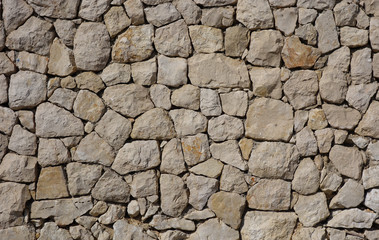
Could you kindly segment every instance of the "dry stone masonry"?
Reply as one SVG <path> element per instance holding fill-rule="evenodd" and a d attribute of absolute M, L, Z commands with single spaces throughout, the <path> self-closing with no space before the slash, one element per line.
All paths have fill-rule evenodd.
<path fill-rule="evenodd" d="M 0 0 L 0 240 L 9 240 L 311 240 L 379 240 L 379 0 L 373 0 L 29 0 Z"/>

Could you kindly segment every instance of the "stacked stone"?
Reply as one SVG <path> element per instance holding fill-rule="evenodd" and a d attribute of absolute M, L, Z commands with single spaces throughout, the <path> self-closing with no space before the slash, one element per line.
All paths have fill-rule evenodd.
<path fill-rule="evenodd" d="M 33 0 L 2 0 L 0 28 L 0 155 L 0 239 L 41 240 L 53 239 L 118 240 L 124 239 L 261 240 L 282 239 L 304 240 L 379 239 L 379 90 L 379 5 L 377 0 L 99 0 L 65 0 L 55 1 Z"/>

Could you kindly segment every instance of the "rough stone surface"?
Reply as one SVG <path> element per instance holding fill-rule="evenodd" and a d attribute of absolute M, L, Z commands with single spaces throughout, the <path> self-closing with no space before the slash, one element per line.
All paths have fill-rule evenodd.
<path fill-rule="evenodd" d="M 9 106 L 13 109 L 32 108 L 36 106 L 42 102 L 46 100 L 46 83 L 47 77 L 41 74 L 28 71 L 20 71 L 17 73 L 12 75 L 10 80 L 8 94 L 9 102 Z M 29 84 L 25 84 L 26 81 Z"/>
<path fill-rule="evenodd" d="M 342 208 L 350 208 L 358 206 L 363 200 L 364 198 L 364 187 L 359 183 L 354 180 L 350 179 L 349 179 L 338 192 L 331 200 L 330 203 L 330 207 L 331 209 Z"/>
<path fill-rule="evenodd" d="M 183 137 L 181 141 L 182 145 L 182 150 L 184 158 L 184 160 L 188 166 L 192 166 L 204 161 L 209 158 L 210 158 L 210 150 L 207 135 L 199 133 L 193 136 L 189 136 Z"/>
<path fill-rule="evenodd" d="M 260 181 L 250 188 L 247 194 L 246 198 L 248 203 L 248 207 L 252 209 L 265 210 L 275 211 L 282 210 L 288 210 L 290 206 L 291 198 L 291 183 L 283 180 L 277 179 L 272 180 L 266 179 L 261 179 Z M 272 189 L 268 192 L 267 189 Z"/>
<path fill-rule="evenodd" d="M 118 62 L 125 63 L 141 61 L 149 58 L 153 51 L 152 41 L 153 41 L 153 25 L 143 25 L 141 26 L 132 26 L 128 28 L 125 32 L 119 35 L 113 47 L 112 52 L 112 57 L 113 61 Z"/>
<path fill-rule="evenodd" d="M 129 202 L 130 188 L 128 184 L 116 173 L 110 170 L 108 170 L 101 176 L 92 190 L 92 197 L 98 200 L 116 202 L 121 203 L 125 203 Z"/>
<path fill-rule="evenodd" d="M 250 42 L 250 49 L 246 58 L 246 60 L 254 65 L 268 67 L 279 67 L 281 59 L 281 53 L 284 42 L 283 37 L 279 31 L 271 30 L 264 30 L 251 33 Z"/>
<path fill-rule="evenodd" d="M 88 194 L 96 183 L 99 178 L 101 177 L 102 167 L 97 165 L 92 165 L 73 162 L 68 164 L 66 169 L 67 173 L 68 185 L 68 189 L 71 195 L 75 196 Z"/>
<path fill-rule="evenodd" d="M 158 28 L 155 32 L 154 44 L 157 51 L 162 54 L 169 56 L 188 57 L 192 52 L 192 48 L 187 26 L 183 20 L 179 20 L 175 22 L 165 26 Z"/>
<path fill-rule="evenodd" d="M 315 24 L 318 34 L 318 46 L 322 53 L 326 53 L 331 51 L 339 47 L 340 45 L 338 37 L 338 35 L 332 11 L 328 10 L 326 10 L 326 11 L 320 14 L 317 18 Z M 299 2 L 298 5 L 300 5 Z"/>
<path fill-rule="evenodd" d="M 297 217 L 295 213 L 278 213 L 274 212 L 252 211 L 248 211 L 244 218 L 244 224 L 241 230 L 241 236 L 243 240 L 250 239 L 252 235 L 258 238 L 256 239 L 265 240 L 272 239 L 272 238 L 290 240 L 297 221 Z M 266 224 L 269 222 L 270 224 Z"/>
<path fill-rule="evenodd" d="M 320 192 L 313 195 L 306 196 L 300 195 L 294 207 L 294 209 L 299 218 L 299 220 L 303 225 L 307 227 L 311 227 L 315 225 L 321 221 L 327 218 L 330 214 L 328 209 L 326 195 Z"/>
<path fill-rule="evenodd" d="M 70 136 L 83 135 L 83 123 L 71 113 L 50 103 L 43 103 L 38 106 L 35 117 L 36 125 L 36 132 L 37 136 L 44 137 L 66 137 Z"/>
<path fill-rule="evenodd" d="M 375 101 L 373 101 L 369 106 L 367 112 L 363 115 L 362 119 L 359 123 L 355 131 L 357 133 L 364 136 L 368 136 L 376 138 L 379 138 L 379 128 L 377 128 L 375 123 L 379 120 L 377 117 L 377 113 L 379 110 L 379 102 Z"/>
<path fill-rule="evenodd" d="M 220 116 L 209 120 L 208 125 L 208 133 L 211 139 L 218 142 L 219 141 L 238 139 L 242 136 L 244 132 L 244 128 L 243 123 L 240 119 L 226 115 L 222 115 Z"/>
<path fill-rule="evenodd" d="M 22 182 L 32 182 L 36 180 L 36 170 L 37 158 L 19 155 L 12 153 L 7 153 L 4 157 L 0 165 L 0 179 L 7 181 Z"/>
<path fill-rule="evenodd" d="M 227 56 L 236 57 L 240 57 L 246 49 L 249 43 L 249 33 L 247 28 L 240 26 L 232 26 L 234 27 L 230 27 L 225 30 L 225 53 Z"/>
<path fill-rule="evenodd" d="M 286 143 L 276 142 L 262 142 L 255 147 L 252 151 L 249 161 L 249 172 L 256 176 L 264 178 L 276 178 L 289 180 L 293 179 L 294 173 L 298 165 L 299 158 L 299 154 L 295 145 Z"/>
<path fill-rule="evenodd" d="M 297 110 L 314 105 L 317 103 L 316 95 L 318 91 L 318 78 L 316 73 L 312 71 L 306 70 L 301 71 L 295 71 L 292 75 L 289 80 L 286 81 L 283 87 L 284 92 L 293 108 Z"/>
<path fill-rule="evenodd" d="M 244 197 L 236 193 L 232 193 L 221 191 L 222 192 L 215 193 L 209 198 L 208 205 L 211 210 L 215 213 L 218 218 L 228 225 L 235 229 L 238 229 L 241 223 L 242 219 L 242 214 L 244 210 L 245 206 L 245 201 Z"/>
<path fill-rule="evenodd" d="M 145 170 L 156 167 L 160 164 L 160 156 L 157 142 L 152 140 L 147 141 L 134 141 L 131 143 L 126 143 L 119 151 L 112 166 L 115 171 L 120 174 L 126 174 L 131 172 Z"/>
<path fill-rule="evenodd" d="M 64 175 L 63 168 L 59 166 L 55 167 L 50 167 L 42 168 L 41 172 L 38 179 L 36 195 L 36 200 L 47 199 L 55 199 L 69 196 L 66 184 L 66 180 Z"/>
<path fill-rule="evenodd" d="M 233 87 L 248 88 L 250 84 L 248 73 L 246 66 L 242 61 L 230 58 L 218 53 L 211 54 L 198 54 L 191 57 L 188 61 L 188 76 L 192 84 L 196 86 L 203 87 L 213 88 L 228 87 Z"/>
<path fill-rule="evenodd" d="M 189 190 L 189 204 L 193 206 L 194 208 L 198 210 L 202 210 L 207 203 L 209 197 L 218 190 L 219 182 L 218 180 L 201 176 L 196 176 L 198 175 L 191 174 L 187 179 L 186 183 Z"/>
<path fill-rule="evenodd" d="M 117 7 L 112 7 L 104 16 L 104 21 L 108 30 L 110 37 L 114 37 L 123 30 L 127 27 L 129 27 L 131 23 L 130 19 L 126 14 L 123 8 L 124 7 L 119 6 Z"/>
<path fill-rule="evenodd" d="M 239 239 L 239 235 L 237 231 L 229 227 L 224 223 L 220 221 L 215 218 L 213 218 L 199 225 L 195 233 L 191 234 L 188 239 L 192 240 L 199 239 L 220 240 L 235 240 Z"/>
<path fill-rule="evenodd" d="M 244 171 L 247 169 L 247 165 L 245 161 L 242 158 L 239 147 L 237 141 L 233 140 L 229 140 L 222 143 L 214 143 L 210 146 L 210 150 L 213 157 L 217 159 L 218 159 L 226 164 L 228 164 L 237 168 Z"/>
<path fill-rule="evenodd" d="M 198 112 L 192 111 L 194 110 L 181 109 L 177 109 L 175 110 L 171 110 L 169 113 L 170 117 L 172 118 L 177 135 L 180 136 L 193 135 L 198 133 L 205 132 L 207 127 L 207 120 L 205 116 Z"/>
<path fill-rule="evenodd" d="M 216 28 L 205 26 L 197 25 L 193 25 L 195 26 L 189 26 L 189 32 L 190 36 L 194 49 L 197 53 L 209 53 L 216 52 L 222 50 L 223 50 L 223 35 L 221 30 Z"/>
<path fill-rule="evenodd" d="M 73 51 L 75 58 L 76 65 L 79 69 L 96 71 L 104 69 L 109 59 L 110 51 L 110 38 L 107 30 L 105 25 L 101 23 L 84 22 L 79 26 L 75 35 L 74 42 L 74 49 Z"/>
<path fill-rule="evenodd" d="M 357 148 L 353 147 L 347 147 L 339 145 L 334 145 L 336 146 L 333 146 L 329 154 L 329 158 L 334 165 L 341 174 L 350 177 L 354 179 L 359 179 L 361 175 L 361 171 L 363 162 L 363 159 L 361 154 Z M 346 160 L 349 159 L 348 161 Z"/>
<path fill-rule="evenodd" d="M 243 91 L 235 91 L 233 92 L 220 94 L 220 97 L 222 105 L 222 111 L 227 114 L 233 116 L 242 117 L 246 115 L 247 108 L 248 104 L 248 94 Z"/>
<path fill-rule="evenodd" d="M 247 114 L 247 118 L 245 123 L 246 133 L 245 131 L 246 136 L 254 139 L 261 140 L 277 140 L 288 141 L 292 135 L 293 127 L 293 111 L 290 105 L 277 100 L 266 98 L 256 98 L 253 102 L 249 107 Z"/>
<path fill-rule="evenodd" d="M 295 68 L 299 67 L 304 68 L 310 68 L 314 65 L 321 54 L 319 50 L 315 48 L 305 45 L 301 43 L 298 37 L 294 36 L 292 37 L 286 38 L 284 42 L 284 46 L 282 52 L 282 57 L 286 67 L 291 68 Z"/>
<path fill-rule="evenodd" d="M 232 6 L 228 6 L 226 7 L 208 8 L 202 9 L 202 14 L 201 23 L 206 26 L 214 27 L 219 28 L 224 28 L 232 26 L 234 22 L 235 11 L 233 7 Z"/>
<path fill-rule="evenodd" d="M 292 189 L 299 193 L 299 194 L 306 195 L 312 194 L 316 192 L 318 192 L 317 191 L 319 187 L 320 177 L 320 173 L 317 168 L 313 161 L 309 158 L 304 158 L 300 163 L 294 175 L 294 177 L 292 181 Z"/>
<path fill-rule="evenodd" d="M 133 63 L 132 66 L 132 74 L 134 82 L 139 84 L 142 85 L 151 85 L 157 82 L 157 69 L 156 58 L 152 58 L 152 59 L 142 62 Z"/>
<path fill-rule="evenodd" d="M 198 110 L 200 106 L 200 90 L 199 88 L 189 84 L 188 84 L 186 85 L 185 85 L 180 88 L 173 91 L 171 97 L 171 101 L 172 105 L 193 110 Z"/>
<path fill-rule="evenodd" d="M 269 5 L 268 1 L 264 0 L 241 0 L 243 1 L 238 1 L 237 6 L 236 18 L 239 22 L 243 23 L 246 27 L 252 30 L 270 28 L 274 26 L 274 21 L 272 12 Z"/>
<path fill-rule="evenodd" d="M 70 162 L 71 159 L 68 151 L 61 140 L 57 139 L 50 139 L 40 138 L 38 148 L 38 162 L 42 167 L 58 165 Z"/>
<path fill-rule="evenodd" d="M 40 19 L 36 17 L 30 17 L 24 24 L 14 31 L 11 32 L 6 39 L 5 45 L 10 49 L 22 51 L 27 51 L 36 53 L 42 55 L 49 55 L 50 46 L 54 38 L 54 32 L 50 30 L 52 30 L 53 25 L 46 21 Z"/>
<path fill-rule="evenodd" d="M 76 71 L 76 67 L 74 57 L 73 51 L 64 45 L 59 39 L 55 39 L 52 44 L 50 50 L 50 57 L 48 65 L 48 73 L 51 74 L 61 76 L 66 76 Z"/>
<path fill-rule="evenodd" d="M 87 120 L 93 122 L 97 122 L 103 114 L 105 110 L 105 106 L 100 98 L 95 94 L 87 90 L 81 90 L 78 94 L 73 105 L 74 115 L 82 119 Z"/>
<path fill-rule="evenodd" d="M 349 130 L 353 129 L 358 123 L 361 118 L 361 114 L 356 110 L 351 108 L 347 108 L 335 105 L 327 104 L 323 104 L 322 108 L 330 125 L 335 128 Z"/>
<path fill-rule="evenodd" d="M 365 49 L 358 50 L 352 54 L 351 63 L 351 78 L 353 82 L 357 84 L 362 83 L 369 83 L 371 79 L 372 75 L 372 63 L 371 52 L 372 52 L 370 48 L 363 48 Z"/>
<path fill-rule="evenodd" d="M 176 133 L 174 128 L 174 124 L 170 118 L 169 114 L 164 110 L 160 108 L 155 108 L 150 110 L 143 114 L 135 120 L 131 134 L 131 137 L 135 139 L 158 139 L 156 140 L 170 139 L 176 136 Z"/>
<path fill-rule="evenodd" d="M 345 210 L 337 212 L 333 214 L 332 218 L 328 221 L 327 226 L 331 227 L 340 228 L 360 228 L 358 229 L 367 228 L 371 228 L 372 224 L 376 217 L 376 214 L 371 212 L 362 211 L 362 210 L 356 208 L 352 208 L 352 209 Z"/>
<path fill-rule="evenodd" d="M 102 97 L 106 104 L 112 108 L 113 110 L 118 112 L 127 117 L 135 117 L 153 108 L 154 106 L 150 99 L 148 90 L 140 85 L 136 84 L 128 84 L 126 85 L 117 85 L 109 87 L 105 90 Z"/>
<path fill-rule="evenodd" d="M 102 81 L 104 81 L 105 85 L 107 86 L 111 86 L 122 83 L 127 83 L 130 81 L 131 69 L 130 65 L 127 64 L 113 63 L 109 65 L 103 70 L 103 71 L 100 76 Z M 137 82 L 136 79 L 135 82 Z"/>
<path fill-rule="evenodd" d="M 188 203 L 188 194 L 185 187 L 183 180 L 179 177 L 174 175 L 168 174 L 162 174 L 160 178 L 161 198 L 161 206 L 163 213 L 173 217 L 180 216 L 183 211 L 186 207 Z"/>
<path fill-rule="evenodd" d="M 280 78 L 280 68 L 267 68 L 253 67 L 249 72 L 253 85 L 253 92 L 256 96 L 263 97 L 270 97 L 276 99 L 280 99 L 282 96 L 282 84 Z M 227 98 L 229 99 L 224 101 L 227 106 L 232 100 L 236 98 Z M 233 94 L 233 92 L 229 94 L 223 94 L 224 98 Z M 233 103 L 233 109 L 238 109 Z M 236 95 L 237 92 L 234 93 Z"/>

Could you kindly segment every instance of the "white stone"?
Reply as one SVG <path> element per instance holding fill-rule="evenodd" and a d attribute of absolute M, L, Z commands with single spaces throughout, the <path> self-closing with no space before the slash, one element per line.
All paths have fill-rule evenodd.
<path fill-rule="evenodd" d="M 214 143 L 210 146 L 210 150 L 213 157 L 225 163 L 235 167 L 243 171 L 247 170 L 247 164 L 242 158 L 238 144 L 236 140 L 230 140 L 220 143 Z"/>
<path fill-rule="evenodd" d="M 163 55 L 159 55 L 161 56 L 158 56 L 158 72 L 157 83 L 173 87 L 178 87 L 178 86 L 186 84 L 188 80 L 187 79 L 187 60 L 183 58 L 173 58 L 167 57 Z"/>
<path fill-rule="evenodd" d="M 208 200 L 209 197 L 218 190 L 219 182 L 218 180 L 201 176 L 193 175 L 195 174 L 190 174 L 190 175 L 187 179 L 186 183 L 190 193 L 189 194 L 189 204 L 191 204 L 194 208 L 198 210 L 202 210 L 206 204 Z"/>
<path fill-rule="evenodd" d="M 240 0 L 237 4 L 237 12 L 236 19 L 247 27 L 252 30 L 261 29 L 272 28 L 274 25 L 274 21 L 272 13 L 269 4 L 267 0 Z"/>
<path fill-rule="evenodd" d="M 101 78 L 104 82 L 107 87 L 122 83 L 127 83 L 130 81 L 131 69 L 130 65 L 126 64 L 116 63 L 111 63 L 103 70 L 100 76 Z"/>

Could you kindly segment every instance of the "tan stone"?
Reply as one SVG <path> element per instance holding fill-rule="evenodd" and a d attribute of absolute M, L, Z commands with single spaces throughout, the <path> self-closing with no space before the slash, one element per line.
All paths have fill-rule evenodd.
<path fill-rule="evenodd" d="M 76 83 L 78 88 L 83 89 L 87 89 L 92 91 L 96 93 L 105 88 L 105 86 L 103 82 L 99 76 L 92 72 L 84 72 L 79 74 L 75 77 L 75 81 Z"/>
<path fill-rule="evenodd" d="M 239 146 L 241 151 L 242 157 L 246 160 L 248 160 L 254 144 L 254 141 L 251 139 L 246 138 L 242 138 L 239 142 Z"/>
<path fill-rule="evenodd" d="M 328 124 L 324 111 L 321 109 L 315 108 L 317 109 L 314 109 L 310 110 L 308 120 L 308 126 L 313 130 L 317 130 L 325 128 Z"/>
<path fill-rule="evenodd" d="M 209 198 L 208 202 L 208 206 L 216 215 L 219 218 L 228 225 L 235 229 L 238 229 L 241 223 L 242 219 L 242 215 L 244 211 L 245 207 L 245 198 L 237 193 L 233 193 L 221 191 L 214 194 Z"/>
<path fill-rule="evenodd" d="M 58 198 L 67 197 L 69 196 L 67 189 L 66 182 L 66 180 L 64 176 L 63 169 L 60 165 L 56 167 L 52 167 L 42 168 L 38 181 L 37 186 L 36 198 L 37 200 L 44 199 L 54 199 Z"/>
<path fill-rule="evenodd" d="M 304 68 L 312 68 L 315 63 L 322 53 L 316 48 L 302 44 L 297 36 L 293 36 L 285 39 L 284 46 L 282 52 L 282 58 L 287 68 L 295 68 L 299 67 Z"/>
<path fill-rule="evenodd" d="M 48 66 L 48 73 L 51 74 L 61 76 L 66 76 L 71 74 L 76 71 L 76 67 L 74 57 L 73 51 L 67 47 L 57 38 L 53 41 L 53 42 L 50 49 L 50 56 Z"/>
<path fill-rule="evenodd" d="M 81 90 L 78 94 L 74 103 L 73 110 L 74 110 L 74 114 L 78 117 L 92 122 L 97 122 L 103 114 L 105 111 L 105 106 L 100 98 L 95 94 L 87 90 Z"/>
<path fill-rule="evenodd" d="M 267 98 L 256 98 L 250 106 L 247 113 L 247 117 L 245 125 L 246 132 L 246 136 L 254 139 L 261 140 L 271 140 L 276 141 L 278 140 L 287 141 L 291 138 L 293 130 L 293 111 L 291 106 L 278 100 L 271 99 Z"/>

